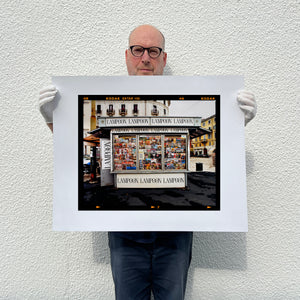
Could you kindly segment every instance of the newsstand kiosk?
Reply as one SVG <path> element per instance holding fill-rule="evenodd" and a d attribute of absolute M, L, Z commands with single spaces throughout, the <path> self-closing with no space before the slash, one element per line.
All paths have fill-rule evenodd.
<path fill-rule="evenodd" d="M 187 185 L 187 174 L 190 169 L 190 140 L 211 132 L 200 127 L 201 123 L 201 117 L 124 117 L 120 118 L 103 118 L 99 119 L 98 128 L 90 132 L 93 136 L 105 140 L 110 146 L 101 148 L 101 165 L 110 169 L 109 173 L 113 175 L 113 185 L 117 188 L 185 188 Z"/>

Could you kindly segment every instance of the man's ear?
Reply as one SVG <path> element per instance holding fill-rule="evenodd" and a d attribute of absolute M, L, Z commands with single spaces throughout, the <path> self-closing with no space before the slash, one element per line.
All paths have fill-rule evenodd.
<path fill-rule="evenodd" d="M 164 67 L 165 67 L 167 60 L 167 53 L 165 52 L 163 53 L 164 57 L 163 55 Z"/>

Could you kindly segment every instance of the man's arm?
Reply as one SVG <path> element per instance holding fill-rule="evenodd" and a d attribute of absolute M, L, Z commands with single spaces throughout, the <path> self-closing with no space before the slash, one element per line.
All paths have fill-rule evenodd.
<path fill-rule="evenodd" d="M 40 91 L 39 96 L 39 107 L 40 111 L 44 118 L 48 126 L 53 133 L 53 117 L 54 103 L 54 99 L 57 92 L 56 87 L 52 85 L 44 88 Z"/>

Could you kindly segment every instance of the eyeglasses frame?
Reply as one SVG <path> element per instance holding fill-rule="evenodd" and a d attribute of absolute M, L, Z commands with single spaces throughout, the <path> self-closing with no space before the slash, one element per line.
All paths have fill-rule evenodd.
<path fill-rule="evenodd" d="M 133 45 L 129 47 L 130 50 L 132 55 L 136 57 L 141 57 L 145 54 L 144 53 L 146 49 L 150 58 L 151 57 L 152 59 L 156 59 L 156 58 L 160 57 L 161 53 L 164 52 L 162 48 L 154 46 L 150 47 L 145 47 L 138 45 Z M 143 52 L 142 55 L 138 56 L 134 55 L 132 50 L 134 46 L 135 47 L 137 46 L 143 48 Z M 149 52 L 149 51 L 151 48 L 155 48 L 159 49 L 160 52 L 158 56 L 153 58 L 153 56 L 152 58 Z"/>

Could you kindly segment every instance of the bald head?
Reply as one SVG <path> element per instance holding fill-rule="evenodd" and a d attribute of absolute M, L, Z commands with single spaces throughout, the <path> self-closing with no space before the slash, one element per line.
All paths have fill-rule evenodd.
<path fill-rule="evenodd" d="M 125 52 L 126 61 L 128 73 L 130 75 L 163 75 L 163 71 L 166 64 L 167 58 L 167 54 L 164 50 L 165 44 L 165 40 L 163 35 L 158 29 L 153 26 L 149 25 L 141 25 L 133 30 L 130 34 L 129 39 L 129 48 Z M 142 56 L 133 55 L 130 48 L 132 46 L 140 46 L 148 50 L 143 52 Z M 149 55 L 149 48 L 156 47 L 163 49 L 163 51 L 161 51 L 159 56 L 154 58 Z"/>
<path fill-rule="evenodd" d="M 165 39 L 163 34 L 155 27 L 151 25 L 141 25 L 132 30 L 129 36 L 129 46 L 134 44 L 135 43 L 131 43 L 137 39 L 135 38 L 145 37 L 149 40 L 155 40 L 159 43 L 158 47 L 161 47 L 164 51 L 165 47 Z"/>

